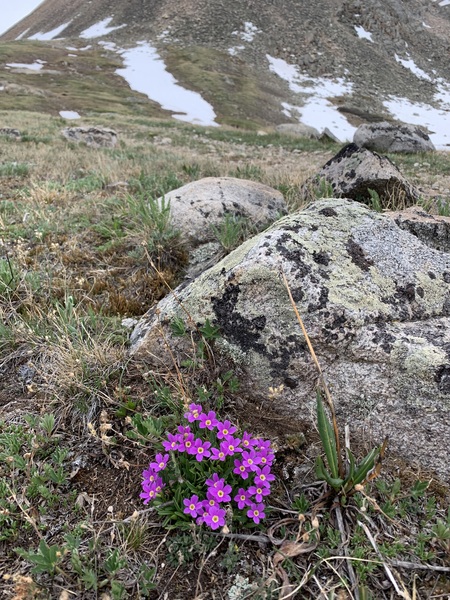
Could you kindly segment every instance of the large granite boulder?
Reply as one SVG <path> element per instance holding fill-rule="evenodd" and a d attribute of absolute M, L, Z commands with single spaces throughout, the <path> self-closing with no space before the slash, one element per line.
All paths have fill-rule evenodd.
<path fill-rule="evenodd" d="M 84 143 L 89 146 L 96 148 L 104 147 L 113 148 L 117 143 L 117 133 L 113 130 L 108 128 L 88 127 L 67 127 L 62 131 L 62 135 L 68 140 L 77 143 Z"/>
<path fill-rule="evenodd" d="M 380 204 L 379 209 L 395 206 L 404 208 L 416 204 L 420 197 L 419 190 L 410 184 L 395 165 L 388 159 L 352 143 L 347 145 L 323 166 L 317 174 L 305 182 L 302 187 L 302 193 L 305 198 L 312 199 L 323 196 L 328 196 L 348 198 L 370 205 L 374 204 L 374 196 Z"/>
<path fill-rule="evenodd" d="M 176 317 L 183 319 L 192 331 L 207 320 L 220 327 L 222 339 L 217 343 L 215 361 L 233 361 L 243 370 L 246 393 L 273 408 L 273 400 L 267 400 L 268 387 L 285 386 L 276 401 L 278 411 L 295 421 L 312 419 L 317 373 L 294 315 L 281 275 L 285 274 L 333 394 L 341 423 L 349 423 L 352 429 L 366 430 L 377 443 L 389 434 L 391 451 L 437 473 L 450 482 L 448 454 L 450 437 L 450 256 L 427 246 L 388 216 L 370 210 L 362 204 L 342 199 L 321 199 L 297 214 L 282 218 L 266 231 L 250 239 L 190 284 L 168 296 L 142 318 L 132 334 L 131 352 L 156 369 L 172 369 L 174 357 L 181 361 L 192 354 L 191 337 L 175 337 L 170 325 Z"/>
<path fill-rule="evenodd" d="M 401 125 L 388 122 L 379 122 L 360 125 L 357 129 L 354 134 L 353 142 L 359 146 L 381 153 L 414 153 L 435 151 L 435 147 L 427 134 L 419 127 L 414 125 L 402 124 Z"/>
<path fill-rule="evenodd" d="M 228 177 L 208 177 L 188 184 L 167 194 L 158 200 L 160 204 L 170 205 L 170 217 L 172 226 L 180 232 L 180 239 L 189 252 L 188 278 L 192 278 L 209 266 L 216 263 L 227 251 L 225 238 L 233 238 L 231 228 L 236 228 L 237 233 L 242 229 L 241 234 L 247 237 L 263 230 L 287 213 L 287 207 L 282 194 L 272 188 L 257 182 Z"/>

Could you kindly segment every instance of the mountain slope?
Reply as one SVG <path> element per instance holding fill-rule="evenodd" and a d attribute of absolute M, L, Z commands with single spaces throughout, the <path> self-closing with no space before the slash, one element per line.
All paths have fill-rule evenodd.
<path fill-rule="evenodd" d="M 115 0 L 98 0 L 94 3 L 75 0 L 69 4 L 61 0 L 46 0 L 38 9 L 2 36 L 1 41 L 37 36 L 40 40 L 47 31 L 78 44 L 106 42 L 117 44 L 115 49 L 134 47 L 139 40 L 151 43 L 163 57 L 171 73 L 186 87 L 202 94 L 216 109 L 218 123 L 238 124 L 239 120 L 267 124 L 297 119 L 308 99 L 319 96 L 323 102 L 311 106 L 326 125 L 339 129 L 339 113 L 327 120 L 326 111 L 336 106 L 352 125 L 389 117 L 413 122 L 415 111 L 431 131 L 450 108 L 450 47 L 448 35 L 450 28 L 450 4 L 428 0 L 324 0 L 316 4 L 294 0 L 251 0 L 245 3 L 235 0 L 187 0 L 181 1 L 131 0 L 125 3 Z M 237 95 L 242 87 L 253 88 L 253 93 Z M 330 90 L 330 82 L 341 83 Z M 230 111 L 234 97 L 236 108 Z M 302 114 L 302 121 L 308 120 L 308 115 Z"/>

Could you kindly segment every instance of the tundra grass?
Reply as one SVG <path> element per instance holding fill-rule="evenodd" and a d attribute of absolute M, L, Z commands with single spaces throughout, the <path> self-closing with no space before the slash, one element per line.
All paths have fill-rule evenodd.
<path fill-rule="evenodd" d="M 183 399 L 199 394 L 226 407 L 230 418 L 237 418 L 245 391 L 236 389 L 239 373 L 221 373 L 215 363 L 213 343 L 196 346 L 175 377 L 153 371 L 127 354 L 131 324 L 181 280 L 186 257 L 181 241 L 153 200 L 186 183 L 211 175 L 250 178 L 281 189 L 294 203 L 299 185 L 333 155 L 334 148 L 297 142 L 269 132 L 267 136 L 234 130 L 219 131 L 134 115 L 101 115 L 84 119 L 82 124 L 114 126 L 120 137 L 114 149 L 95 149 L 67 142 L 61 135 L 64 120 L 32 112 L 9 111 L 3 113 L 3 124 L 22 130 L 22 140 L 0 139 L 0 343 L 0 567 L 2 592 L 15 598 L 153 598 L 258 599 L 288 597 L 311 598 L 389 598 L 398 590 L 410 598 L 444 597 L 450 593 L 448 489 L 429 474 L 420 473 L 388 457 L 380 478 L 347 502 L 341 522 L 324 484 L 316 481 L 311 464 L 319 451 L 318 436 L 283 422 L 273 433 L 278 447 L 276 485 L 267 522 L 251 531 L 237 530 L 219 536 L 197 528 L 166 531 L 153 507 L 144 507 L 139 498 L 141 475 L 163 430 L 171 425 Z M 235 238 L 253 231 L 231 221 L 218 234 L 224 247 L 232 247 Z M 255 406 L 248 426 L 263 429 Z M 362 440 L 354 452 L 363 457 L 366 449 Z"/>

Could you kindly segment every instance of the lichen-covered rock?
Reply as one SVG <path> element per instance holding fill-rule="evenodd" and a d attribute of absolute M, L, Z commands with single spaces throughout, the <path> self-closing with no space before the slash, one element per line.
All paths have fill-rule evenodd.
<path fill-rule="evenodd" d="M 67 127 L 62 132 L 63 136 L 70 141 L 78 143 L 84 143 L 89 146 L 97 148 L 102 147 L 114 147 L 117 143 L 117 133 L 112 129 L 93 127 Z"/>
<path fill-rule="evenodd" d="M 349 144 L 323 166 L 319 173 L 305 182 L 302 188 L 302 192 L 305 198 L 315 198 L 327 195 L 352 199 L 370 205 L 373 201 L 373 192 L 377 193 L 381 204 L 380 208 L 388 208 L 392 205 L 406 207 L 416 204 L 420 196 L 419 191 L 406 180 L 399 170 L 387 157 L 383 157 L 364 148 L 360 148 L 355 144 Z"/>
<path fill-rule="evenodd" d="M 398 211 L 386 212 L 385 214 L 394 220 L 399 227 L 411 233 L 417 237 L 425 244 L 437 250 L 444 252 L 450 252 L 450 217 L 434 215 L 429 214 L 420 206 L 414 206 L 402 211 Z"/>
<path fill-rule="evenodd" d="M 353 142 L 359 146 L 366 148 L 373 151 L 384 153 L 414 153 L 435 151 L 435 147 L 427 134 L 418 126 L 406 124 L 396 124 L 388 122 L 373 123 L 360 125 L 354 135 Z"/>
<path fill-rule="evenodd" d="M 287 207 L 282 194 L 272 188 L 257 182 L 228 177 L 209 177 L 188 184 L 165 195 L 164 200 L 165 205 L 170 204 L 170 217 L 172 226 L 180 232 L 180 239 L 190 253 L 188 275 L 191 278 L 218 261 L 224 254 L 223 241 L 227 236 L 226 227 L 240 226 L 249 231 L 249 236 L 263 230 L 287 212 Z M 160 197 L 159 204 L 164 201 Z"/>
<path fill-rule="evenodd" d="M 222 337 L 215 360 L 234 360 L 245 373 L 246 388 L 264 400 L 269 387 L 285 386 L 277 401 L 277 410 L 293 419 L 311 419 L 317 374 L 288 298 L 280 273 L 285 275 L 335 399 L 340 420 L 356 428 L 366 428 L 377 441 L 389 434 L 391 449 L 408 460 L 417 460 L 424 468 L 433 469 L 450 482 L 448 450 L 450 443 L 450 257 L 423 244 L 417 237 L 403 230 L 388 216 L 371 211 L 363 205 L 343 199 L 319 200 L 301 212 L 281 219 L 266 231 L 249 240 L 189 285 L 162 300 L 157 307 L 142 318 L 133 333 L 131 352 L 147 360 L 153 368 L 171 367 L 174 356 L 180 361 L 192 352 L 190 338 L 172 336 L 170 324 L 176 316 L 183 319 L 191 329 L 208 321 L 220 327 Z"/>

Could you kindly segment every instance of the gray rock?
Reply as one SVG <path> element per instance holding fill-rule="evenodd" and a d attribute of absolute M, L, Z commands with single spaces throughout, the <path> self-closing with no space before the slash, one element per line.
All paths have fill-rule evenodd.
<path fill-rule="evenodd" d="M 319 137 L 320 140 L 328 142 L 333 142 L 339 144 L 341 143 L 341 141 L 329 128 L 325 128 L 322 132 Z"/>
<path fill-rule="evenodd" d="M 210 177 L 195 181 L 168 193 L 164 198 L 165 204 L 170 203 L 171 224 L 180 234 L 181 241 L 190 252 L 189 261 L 188 277 L 194 277 L 200 272 L 216 263 L 223 256 L 227 249 L 219 240 L 227 224 L 231 227 L 238 222 L 248 231 L 248 237 L 266 228 L 288 211 L 282 194 L 272 188 L 254 181 L 226 177 L 214 178 Z M 160 197 L 159 204 L 164 201 Z"/>
<path fill-rule="evenodd" d="M 303 196 L 308 199 L 328 196 L 348 198 L 371 205 L 372 201 L 370 189 L 376 192 L 380 198 L 381 208 L 388 208 L 394 205 L 398 207 L 406 207 L 416 204 L 420 196 L 419 190 L 410 184 L 404 177 L 396 166 L 387 158 L 360 147 L 355 144 L 348 144 L 340 152 L 324 165 L 317 175 L 307 180 L 302 187 Z"/>
<path fill-rule="evenodd" d="M 415 206 L 402 211 L 398 211 L 386 212 L 386 215 L 393 219 L 398 226 L 414 235 L 418 238 L 425 244 L 439 251 L 450 253 L 450 218 L 448 217 L 428 214 L 421 206 Z"/>
<path fill-rule="evenodd" d="M 117 133 L 112 129 L 92 127 L 87 128 L 85 127 L 67 127 L 62 132 L 63 136 L 70 141 L 78 143 L 84 143 L 89 146 L 96 148 L 103 147 L 113 148 L 117 143 Z"/>
<path fill-rule="evenodd" d="M 318 200 L 301 212 L 281 219 L 266 231 L 249 240 L 189 285 L 162 300 L 156 308 L 143 317 L 132 334 L 132 353 L 147 361 L 152 369 L 172 369 L 174 355 L 180 362 L 192 353 L 190 336 L 183 338 L 172 336 L 170 324 L 175 317 L 185 320 L 192 332 L 207 320 L 221 328 L 222 339 L 216 344 L 216 362 L 233 360 L 244 373 L 244 397 L 257 398 L 263 408 L 274 402 L 267 399 L 268 388 L 285 385 L 277 400 L 277 411 L 295 421 L 312 421 L 317 373 L 291 306 L 281 276 L 284 272 L 334 397 L 340 422 L 350 424 L 352 431 L 365 431 L 378 443 L 389 434 L 391 451 L 409 461 L 415 461 L 450 482 L 448 450 L 450 443 L 450 256 L 426 246 L 415 236 L 397 226 L 392 218 L 345 199 Z"/>
<path fill-rule="evenodd" d="M 313 127 L 306 125 L 302 123 L 285 123 L 277 126 L 276 129 L 277 132 L 291 137 L 317 139 L 320 137 L 320 132 Z"/>
<path fill-rule="evenodd" d="M 21 132 L 17 129 L 12 128 L 8 127 L 4 127 L 0 128 L 0 135 L 9 137 L 17 139 L 21 139 Z"/>
<path fill-rule="evenodd" d="M 406 124 L 401 125 L 388 122 L 380 122 L 378 123 L 364 124 L 358 127 L 354 135 L 353 142 L 358 145 L 377 152 L 385 153 L 389 152 L 413 153 L 434 151 L 435 148 L 427 133 L 417 126 Z"/>

